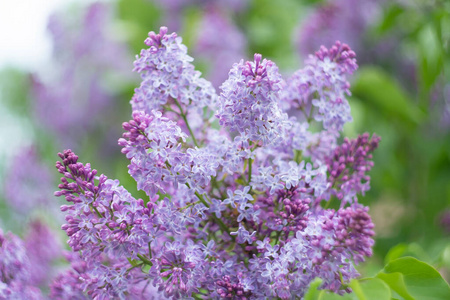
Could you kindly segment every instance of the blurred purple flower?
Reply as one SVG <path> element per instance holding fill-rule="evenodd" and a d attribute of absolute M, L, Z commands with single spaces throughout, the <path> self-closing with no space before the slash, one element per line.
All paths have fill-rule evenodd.
<path fill-rule="evenodd" d="M 331 45 L 337 40 L 343 41 L 347 44 L 356 52 L 363 55 L 368 51 L 362 51 L 364 46 L 364 36 L 369 26 L 375 22 L 380 9 L 379 1 L 371 0 L 330 0 L 321 5 L 310 14 L 308 16 L 299 27 L 297 46 L 302 56 L 306 58 L 311 53 L 312 53 L 322 45 Z"/>
<path fill-rule="evenodd" d="M 34 209 L 51 207 L 51 204 L 54 197 L 52 196 L 53 184 L 53 175 L 45 163 L 41 161 L 34 147 L 25 148 L 25 149 L 14 158 L 5 176 L 4 187 L 5 199 L 12 208 L 17 212 L 21 214 L 30 214 Z"/>
<path fill-rule="evenodd" d="M 48 27 L 53 39 L 54 49 L 51 68 L 33 75 L 33 95 L 34 99 L 33 108 L 37 121 L 46 130 L 54 134 L 59 144 L 76 148 L 87 131 L 92 129 L 106 120 L 108 114 L 106 109 L 114 103 L 114 97 L 117 90 L 117 83 L 111 85 L 108 81 L 115 76 L 121 78 L 121 83 L 132 80 L 131 74 L 128 70 L 132 58 L 128 53 L 126 47 L 108 32 L 112 22 L 112 11 L 108 5 L 101 3 L 94 3 L 84 11 L 83 19 L 73 23 L 68 22 L 65 14 L 55 14 L 51 16 Z"/>
<path fill-rule="evenodd" d="M 196 41 L 194 45 L 193 52 L 198 59 L 207 63 L 208 69 L 206 76 L 213 84 L 217 89 L 228 77 L 228 72 L 237 59 L 246 57 L 246 40 L 244 35 L 232 21 L 230 16 L 227 15 L 217 7 L 211 6 L 205 12 L 198 26 Z"/>

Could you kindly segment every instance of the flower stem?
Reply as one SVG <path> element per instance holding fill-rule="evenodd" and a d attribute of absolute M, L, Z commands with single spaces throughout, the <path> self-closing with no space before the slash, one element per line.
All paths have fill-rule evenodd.
<path fill-rule="evenodd" d="M 151 266 L 153 265 L 151 261 L 149 260 L 144 256 L 140 254 L 137 254 L 137 256 L 141 259 L 143 263 Z"/>
<path fill-rule="evenodd" d="M 180 115 L 183 119 L 188 129 L 193 140 L 195 146 L 198 147 L 200 147 L 199 146 L 195 137 L 193 133 L 193 132 L 190 127 L 185 113 L 184 113 L 182 108 L 178 101 L 174 98 L 173 99 L 175 103 L 179 109 L 180 111 Z"/>
<path fill-rule="evenodd" d="M 248 181 L 249 185 L 251 183 L 252 171 L 252 165 L 253 161 L 250 157 L 248 160 Z"/>

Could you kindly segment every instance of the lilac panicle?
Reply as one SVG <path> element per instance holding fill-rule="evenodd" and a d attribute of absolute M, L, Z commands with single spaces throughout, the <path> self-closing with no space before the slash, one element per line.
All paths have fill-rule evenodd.
<path fill-rule="evenodd" d="M 187 53 L 187 47 L 182 44 L 182 40 L 175 33 L 167 34 L 168 30 L 166 27 L 161 27 L 159 33 L 151 32 L 145 42 L 149 48 L 141 51 L 140 56 L 137 56 L 134 65 L 134 71 L 138 72 L 141 76 L 142 80 L 140 87 L 135 90 L 135 93 L 131 101 L 133 111 L 140 110 L 150 114 L 152 110 L 160 110 L 163 106 L 167 105 L 172 108 L 181 110 L 180 114 L 187 108 L 200 110 L 204 107 L 214 108 L 217 96 L 211 83 L 200 77 L 201 73 L 195 70 L 191 63 L 193 60 Z M 180 108 L 176 107 L 180 104 Z"/>
<path fill-rule="evenodd" d="M 126 258 L 135 259 L 148 253 L 147 247 L 153 240 L 152 236 L 154 231 L 153 216 L 151 212 L 152 204 L 145 205 L 141 199 L 137 200 L 121 186 L 117 180 L 110 180 L 104 175 L 96 176 L 97 170 L 91 169 L 90 164 L 83 164 L 78 162 L 78 158 L 70 149 L 58 154 L 63 162 L 57 161 L 57 170 L 65 177 L 61 177 L 60 191 L 56 192 L 55 196 L 64 196 L 71 205 L 62 205 L 61 210 L 66 213 L 66 223 L 62 227 L 69 237 L 68 243 L 74 251 L 81 251 L 81 257 L 87 264 L 86 277 L 82 284 L 83 290 L 89 290 L 92 297 L 102 292 L 111 297 L 123 297 L 127 294 L 131 284 L 132 276 L 126 271 L 130 264 Z M 103 264 L 107 263 L 108 267 Z"/>
<path fill-rule="evenodd" d="M 234 63 L 227 80 L 222 84 L 216 114 L 220 127 L 200 110 L 215 110 L 215 97 L 190 77 L 195 72 L 186 48 L 175 34 L 168 35 L 166 27 L 162 27 L 159 33 L 150 32 L 146 43 L 150 48 L 142 51 L 135 63 L 135 68 L 143 77 L 132 101 L 133 109 L 132 120 L 123 123 L 124 135 L 118 142 L 129 161 L 129 174 L 137 181 L 137 187 L 148 195 L 148 201 L 133 198 L 118 182 L 96 172 L 90 165 L 78 162 L 78 157 L 70 150 L 62 152 L 56 169 L 63 175 L 57 196 L 64 196 L 69 203 L 61 208 L 66 214 L 66 223 L 62 227 L 69 237 L 69 245 L 77 252 L 69 259 L 73 267 L 56 279 L 51 292 L 62 297 L 81 294 L 85 298 L 142 298 L 149 294 L 158 299 L 296 299 L 302 297 L 315 276 L 324 279 L 321 288 L 341 293 L 350 291 L 345 284 L 359 275 L 354 266 L 372 254 L 374 228 L 366 207 L 357 203 L 356 193 L 364 193 L 368 188 L 367 171 L 372 167 L 371 154 L 378 144 L 379 138 L 362 135 L 355 141 L 346 140 L 338 147 L 337 142 L 343 124 L 351 119 L 350 110 L 344 96 L 349 93 L 349 85 L 345 77 L 357 68 L 354 53 L 345 45 L 338 42 L 329 49 L 323 47 L 308 60 L 306 67 L 294 74 L 292 81 L 285 82 L 274 63 L 255 53 L 254 61 Z M 320 204 L 332 197 L 342 199 L 340 209 L 336 211 Z M 309 126 L 313 119 L 322 123 L 323 127 L 313 134 Z M 297 118 L 287 114 L 297 109 Z M 67 293 L 62 289 L 65 284 L 70 287 Z"/>
<path fill-rule="evenodd" d="M 357 194 L 363 194 L 370 189 L 370 178 L 367 174 L 371 169 L 373 165 L 372 158 L 372 153 L 378 146 L 380 138 L 374 134 L 371 138 L 367 132 L 356 139 L 352 140 L 345 138 L 343 144 L 335 148 L 329 157 L 325 157 L 325 162 L 328 168 L 329 175 L 329 180 L 332 187 L 331 194 L 342 200 L 342 205 L 348 202 L 355 202 Z"/>
<path fill-rule="evenodd" d="M 73 204 L 61 206 L 61 210 L 66 212 L 66 223 L 62 227 L 69 236 L 69 245 L 76 251 L 83 250 L 87 254 L 97 255 L 101 252 L 105 251 L 113 256 L 127 255 L 134 258 L 141 252 L 141 247 L 151 241 L 148 235 L 149 231 L 153 225 L 149 208 L 145 206 L 142 199 L 137 200 L 115 180 L 110 180 L 104 175 L 96 176 L 97 170 L 91 169 L 90 164 L 84 165 L 78 162 L 78 158 L 71 150 L 66 150 L 59 155 L 63 162 L 57 162 L 57 170 L 65 176 L 61 178 L 62 184 L 58 185 L 61 190 L 55 193 L 56 196 L 65 196 L 66 200 Z"/>
<path fill-rule="evenodd" d="M 336 246 L 339 245 L 348 252 L 356 263 L 362 262 L 366 259 L 364 258 L 372 256 L 372 248 L 374 241 L 371 237 L 375 235 L 373 230 L 374 226 L 368 213 L 368 208 L 358 204 L 355 204 L 351 206 L 337 211 L 337 216 L 338 220 L 336 228 Z"/>
<path fill-rule="evenodd" d="M 28 281 L 29 277 L 29 273 L 28 272 L 30 263 L 22 240 L 18 237 L 11 233 L 4 234 L 3 231 L 0 231 L 0 271 L 0 278 L 2 282 L 8 284 L 14 281 L 20 281 L 24 282 Z"/>
<path fill-rule="evenodd" d="M 345 123 L 352 121 L 350 110 L 346 95 L 350 95 L 350 85 L 346 78 L 346 74 L 352 74 L 357 68 L 355 54 L 348 46 L 337 41 L 331 48 L 321 47 L 314 56 L 310 55 L 306 62 L 306 66 L 293 74 L 284 90 L 283 97 L 283 101 L 288 108 L 300 110 L 304 119 L 310 120 L 313 119 L 323 124 L 324 129 L 331 131 L 341 131 Z"/>
<path fill-rule="evenodd" d="M 241 62 L 233 65 L 228 78 L 222 85 L 218 111 L 216 115 L 219 119 L 221 125 L 248 137 L 250 141 L 256 142 L 260 141 L 264 144 L 275 143 L 279 141 L 287 119 L 287 115 L 281 111 L 277 103 L 279 99 L 281 90 L 283 85 L 283 80 L 281 76 L 278 72 L 278 68 L 272 61 L 265 59 L 259 54 L 254 54 L 254 62 L 240 60 Z"/>

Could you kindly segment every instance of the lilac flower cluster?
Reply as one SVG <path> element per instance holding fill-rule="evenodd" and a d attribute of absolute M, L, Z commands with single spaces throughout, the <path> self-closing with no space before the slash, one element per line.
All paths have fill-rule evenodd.
<path fill-rule="evenodd" d="M 380 139 L 376 134 L 371 139 L 368 133 L 366 133 L 353 140 L 345 138 L 343 144 L 335 148 L 333 154 L 325 159 L 330 174 L 329 179 L 332 186 L 331 191 L 338 199 L 342 199 L 342 203 L 357 201 L 356 195 L 360 193 L 363 194 L 370 189 L 370 177 L 366 174 L 373 167 L 372 157 L 372 153 L 378 146 Z"/>
<path fill-rule="evenodd" d="M 136 58 L 134 71 L 140 73 L 142 79 L 141 86 L 136 90 L 131 103 L 134 111 L 141 110 L 149 113 L 154 109 L 160 110 L 162 106 L 168 104 L 174 106 L 193 107 L 200 108 L 206 106 L 210 107 L 214 104 L 216 97 L 215 91 L 210 82 L 200 77 L 201 73 L 195 70 L 193 65 L 190 63 L 193 59 L 187 54 L 187 48 L 182 43 L 181 37 L 178 37 L 175 33 L 167 34 L 167 28 L 162 27 L 158 34 L 151 32 L 144 43 L 151 48 L 140 51 L 140 57 Z"/>
<path fill-rule="evenodd" d="M 8 297 L 26 297 L 22 294 L 27 290 L 23 288 L 28 285 L 27 284 L 29 274 L 27 271 L 30 264 L 22 241 L 16 236 L 11 233 L 4 234 L 1 230 L 0 232 L 0 296 L 5 299 Z M 32 291 L 33 298 L 38 298 Z"/>
<path fill-rule="evenodd" d="M 306 63 L 306 67 L 294 73 L 290 79 L 284 92 L 283 100 L 288 108 L 294 108 L 303 112 L 302 116 L 308 120 L 313 118 L 323 123 L 323 127 L 327 130 L 334 131 L 341 131 L 345 123 L 352 121 L 349 104 L 345 97 L 350 94 L 350 85 L 346 78 L 346 74 L 352 74 L 357 68 L 355 53 L 350 49 L 348 45 L 337 42 L 329 49 L 322 46 L 314 56 L 310 55 Z"/>
<path fill-rule="evenodd" d="M 65 151 L 60 155 L 62 162 L 57 163 L 58 170 L 63 176 L 60 186 L 61 191 L 54 193 L 58 196 L 65 196 L 66 200 L 73 204 L 61 206 L 61 210 L 66 212 L 66 223 L 62 227 L 69 237 L 69 244 L 74 251 L 79 251 L 80 259 L 84 260 L 82 271 L 75 267 L 73 268 L 79 273 L 83 273 L 83 279 L 81 283 L 71 279 L 59 278 L 54 289 L 56 294 L 59 285 L 66 280 L 72 282 L 74 294 L 87 290 L 89 296 L 94 298 L 105 297 L 118 297 L 123 298 L 127 290 L 128 284 L 133 272 L 129 265 L 129 261 L 138 260 L 143 254 L 143 247 L 153 241 L 152 235 L 157 234 L 158 230 L 155 225 L 155 216 L 151 214 L 152 206 L 151 201 L 145 206 L 142 199 L 137 200 L 119 184 L 118 180 L 111 180 L 103 175 L 96 177 L 97 171 L 91 168 L 89 164 L 84 165 L 78 162 L 78 158 L 72 151 Z M 74 273 L 70 271 L 65 276 L 74 277 Z M 107 267 L 101 263 L 107 263 Z"/>
<path fill-rule="evenodd" d="M 338 42 L 329 49 L 323 47 L 307 61 L 306 67 L 293 75 L 294 80 L 284 82 L 275 63 L 255 53 L 254 61 L 235 63 L 221 89 L 221 94 L 217 97 L 211 84 L 200 77 L 191 64 L 186 48 L 175 34 L 167 34 L 167 28 L 162 27 L 159 33 L 150 32 L 146 43 L 149 49 L 143 50 L 134 64 L 143 81 L 132 100 L 133 119 L 122 124 L 125 132 L 118 142 L 129 161 L 129 174 L 137 181 L 137 187 L 148 195 L 147 199 L 136 199 L 116 181 L 99 174 L 88 164 L 82 164 L 71 150 L 64 150 L 56 167 L 63 176 L 56 196 L 64 196 L 69 203 L 60 208 L 66 215 L 66 223 L 62 228 L 69 237 L 68 243 L 76 253 L 70 257 L 72 269 L 59 276 L 52 286 L 52 294 L 60 297 L 119 298 L 142 299 L 153 297 L 157 299 L 288 299 L 301 298 L 314 278 L 323 278 L 321 288 L 340 293 L 350 291 L 346 284 L 358 275 L 355 266 L 373 253 L 373 224 L 367 212 L 368 208 L 358 203 L 357 196 L 368 190 L 368 172 L 372 166 L 371 154 L 378 145 L 379 138 L 364 134 L 354 141 L 345 140 L 339 147 L 336 142 L 344 123 L 351 120 L 350 111 L 344 96 L 350 88 L 345 76 L 357 69 L 355 55 L 349 47 Z M 327 208 L 333 199 L 342 203 L 338 210 Z M 309 131 L 309 123 L 315 126 L 323 129 L 318 132 Z M 214 111 L 217 119 L 204 111 Z"/>
<path fill-rule="evenodd" d="M 218 111 L 216 115 L 220 121 L 220 125 L 228 127 L 232 131 L 238 131 L 243 138 L 253 142 L 257 142 L 261 141 L 263 144 L 278 143 L 285 124 L 288 118 L 286 114 L 282 112 L 277 103 L 283 85 L 283 81 L 277 67 L 272 61 L 265 59 L 263 61 L 261 54 L 255 54 L 254 58 L 254 62 L 244 62 L 242 59 L 240 63 L 234 65 L 230 71 L 228 79 L 222 84 L 221 88 L 222 92 L 220 98 Z"/>
<path fill-rule="evenodd" d="M 36 221 L 30 224 L 29 231 L 27 235 L 23 241 L 15 235 L 9 232 L 5 235 L 0 228 L 0 299 L 45 299 L 39 287 L 45 287 L 48 283 L 53 275 L 51 270 L 53 269 L 52 265 L 59 256 L 61 249 L 53 233 L 48 227 L 39 221 Z"/>

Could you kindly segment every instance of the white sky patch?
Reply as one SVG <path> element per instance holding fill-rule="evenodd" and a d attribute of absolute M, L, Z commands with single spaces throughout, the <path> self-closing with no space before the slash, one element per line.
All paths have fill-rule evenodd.
<path fill-rule="evenodd" d="M 51 42 L 50 37 L 47 32 L 47 24 L 50 14 L 62 7 L 67 6 L 74 2 L 93 2 L 88 0 L 0 0 L 0 70 L 6 66 L 15 67 L 22 69 L 35 71 L 40 65 L 45 63 L 50 58 L 51 52 Z"/>
<path fill-rule="evenodd" d="M 22 69 L 33 70 L 37 68 L 40 63 L 47 59 L 51 51 L 51 42 L 46 33 L 47 20 L 51 12 L 61 4 L 64 0 L 21 0 L 9 1 L 0 1 L 0 68 L 7 66 L 18 67 Z"/>

